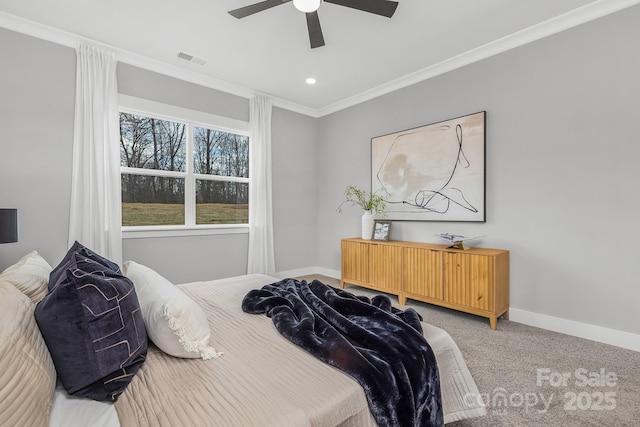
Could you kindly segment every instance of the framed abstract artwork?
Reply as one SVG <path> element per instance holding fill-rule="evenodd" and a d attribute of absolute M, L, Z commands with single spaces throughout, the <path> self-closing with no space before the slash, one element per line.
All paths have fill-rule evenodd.
<path fill-rule="evenodd" d="M 382 196 L 387 204 L 387 215 L 390 220 L 449 221 L 485 222 L 485 167 L 486 111 L 477 113 L 391 134 L 372 138 L 372 191 Z"/>

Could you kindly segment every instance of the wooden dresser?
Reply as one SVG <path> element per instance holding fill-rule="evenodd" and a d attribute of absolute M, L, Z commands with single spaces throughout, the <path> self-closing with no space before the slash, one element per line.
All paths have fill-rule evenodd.
<path fill-rule="evenodd" d="M 399 241 L 387 241 L 363 240 L 359 238 L 341 239 L 342 265 L 341 287 L 348 283 L 396 295 L 403 306 L 408 298 L 484 317 L 489 318 L 491 329 L 495 330 L 498 317 L 503 316 L 508 320 L 509 300 L 509 251 L 483 248 L 473 248 L 466 250 L 452 249 L 444 245 Z"/>

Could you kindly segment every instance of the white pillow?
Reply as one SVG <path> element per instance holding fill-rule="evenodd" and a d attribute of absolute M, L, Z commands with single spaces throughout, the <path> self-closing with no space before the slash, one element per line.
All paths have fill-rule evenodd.
<path fill-rule="evenodd" d="M 132 261 L 126 261 L 124 265 L 124 274 L 133 282 L 142 312 L 148 337 L 164 352 L 176 357 L 209 359 L 218 357 L 222 355 L 209 345 L 210 335 L 209 325 L 205 314 L 201 307 L 180 289 L 152 269 Z"/>
<path fill-rule="evenodd" d="M 56 372 L 49 352 L 34 317 L 34 305 L 30 299 L 8 282 L 0 280 L 0 426 L 48 426 L 49 422 L 56 380 Z"/>
<path fill-rule="evenodd" d="M 23 257 L 15 264 L 4 270 L 0 275 L 0 279 L 10 283 L 30 298 L 36 305 L 48 292 L 48 282 L 52 267 L 39 255 L 37 251 L 32 251 Z"/>

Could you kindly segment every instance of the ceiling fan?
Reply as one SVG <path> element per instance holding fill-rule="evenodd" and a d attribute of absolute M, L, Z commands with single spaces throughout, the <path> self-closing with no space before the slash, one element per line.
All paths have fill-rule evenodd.
<path fill-rule="evenodd" d="M 292 1 L 295 7 L 306 14 L 307 24 L 311 48 L 317 48 L 325 45 L 317 11 L 323 0 L 265 0 L 257 3 L 233 10 L 228 12 L 233 16 L 240 19 L 285 3 Z M 331 3 L 375 14 L 391 18 L 395 12 L 398 5 L 398 1 L 382 0 L 324 0 L 327 3 Z"/>

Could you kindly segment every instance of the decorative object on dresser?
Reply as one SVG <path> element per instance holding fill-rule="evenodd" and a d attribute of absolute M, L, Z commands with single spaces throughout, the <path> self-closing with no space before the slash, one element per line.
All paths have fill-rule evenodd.
<path fill-rule="evenodd" d="M 359 206 L 364 211 L 361 220 L 362 224 L 361 235 L 362 239 L 369 240 L 372 238 L 374 223 L 373 211 L 377 215 L 386 216 L 386 204 L 382 196 L 371 192 L 367 192 L 354 186 L 348 186 L 345 190 L 345 199 L 338 207 L 337 211 L 341 212 L 342 206 L 346 203 Z"/>
<path fill-rule="evenodd" d="M 447 233 L 442 233 L 440 234 L 436 234 L 436 236 L 449 242 L 450 244 L 449 248 L 461 249 L 466 250 L 470 248 L 466 242 L 479 239 L 485 236 L 480 236 L 468 237 L 466 236 Z"/>
<path fill-rule="evenodd" d="M 0 210 L 0 243 L 13 243 L 18 241 L 17 211 L 17 209 L 8 209 L 4 208 Z"/>
<path fill-rule="evenodd" d="M 387 135 L 371 138 L 372 192 L 383 191 L 390 220 L 462 221 L 485 222 L 485 130 L 486 112 L 477 113 Z"/>
<path fill-rule="evenodd" d="M 374 216 L 370 210 L 364 210 L 361 220 L 361 237 L 366 240 L 370 240 L 372 237 L 373 228 L 374 224 Z"/>
<path fill-rule="evenodd" d="M 374 225 L 373 240 L 388 241 L 391 227 L 391 221 L 381 220 L 375 220 Z"/>
<path fill-rule="evenodd" d="M 341 240 L 342 262 L 341 288 L 347 283 L 397 295 L 400 304 L 404 304 L 408 298 L 488 318 L 492 330 L 496 329 L 498 317 L 503 316 L 508 320 L 509 302 L 509 251 L 500 249 L 472 248 L 463 251 L 436 244 L 399 241 L 368 241 L 357 238 L 350 238 Z"/>

